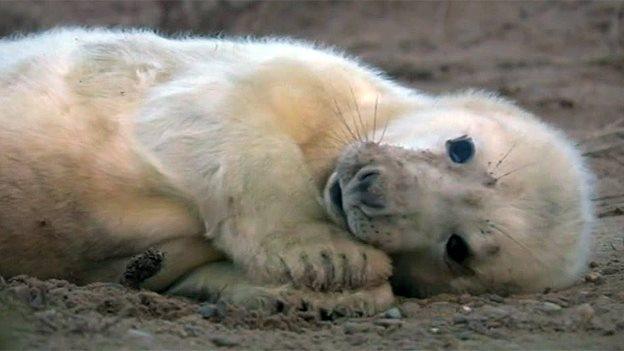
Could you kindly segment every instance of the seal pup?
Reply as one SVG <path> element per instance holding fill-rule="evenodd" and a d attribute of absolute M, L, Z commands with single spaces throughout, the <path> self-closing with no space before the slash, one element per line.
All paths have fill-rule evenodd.
<path fill-rule="evenodd" d="M 483 94 L 464 94 L 454 97 L 434 97 L 400 86 L 373 69 L 336 52 L 286 40 L 167 39 L 146 31 L 64 29 L 0 41 L 0 275 L 30 274 L 42 278 L 63 278 L 79 283 L 119 280 L 130 258 L 152 248 L 166 255 L 161 270 L 141 287 L 196 297 L 214 295 L 250 306 L 302 300 L 326 308 L 373 313 L 393 302 L 388 282 L 392 266 L 384 250 L 395 256 L 395 281 L 429 284 L 432 291 L 461 281 L 422 278 L 470 269 L 483 280 L 462 277 L 467 281 L 497 280 L 482 288 L 518 285 L 529 289 L 567 284 L 579 273 L 586 259 L 587 222 L 591 219 L 587 207 L 586 172 L 568 141 L 514 106 Z M 558 250 L 526 269 L 487 275 L 487 264 L 475 265 L 483 252 L 499 251 L 495 265 L 525 264 L 542 254 L 527 237 L 529 228 L 559 243 Z M 358 180 L 365 196 L 378 213 L 360 211 L 350 189 L 362 157 L 376 160 L 367 166 L 379 165 L 378 174 Z M 513 172 L 512 166 L 535 160 L 525 148 L 517 147 L 504 159 L 498 154 L 520 140 L 544 155 L 544 162 Z M 436 265 L 440 247 L 466 247 L 466 259 L 446 260 L 447 266 Z M 508 233 L 468 237 L 470 225 L 489 231 L 471 211 Z M 457 160 L 470 153 L 469 162 L 458 163 L 439 153 L 435 139 L 447 146 Z M 500 206 L 511 192 L 529 205 Z M 479 167 L 486 161 L 503 160 L 491 175 Z M 531 248 L 522 257 L 503 237 Z M 394 242 L 386 241 L 365 229 L 367 223 Z M 404 163 L 398 168 L 382 172 L 382 163 Z M 399 175 L 410 176 L 395 182 L 392 191 L 386 188 Z M 537 277 L 536 283 L 526 284 L 527 276 Z M 567 278 L 551 276 L 562 271 Z M 521 174 L 532 181 L 518 181 Z M 564 227 L 558 220 L 571 219 Z"/>

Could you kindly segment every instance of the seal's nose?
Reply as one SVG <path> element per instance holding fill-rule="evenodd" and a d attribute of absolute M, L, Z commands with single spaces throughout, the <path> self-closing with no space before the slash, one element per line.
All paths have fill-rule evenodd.
<path fill-rule="evenodd" d="M 360 204 L 372 209 L 381 209 L 385 208 L 385 202 L 382 189 L 380 183 L 381 172 L 377 169 L 361 169 L 356 175 L 353 180 L 354 184 L 352 187 L 354 193 L 357 193 Z"/>

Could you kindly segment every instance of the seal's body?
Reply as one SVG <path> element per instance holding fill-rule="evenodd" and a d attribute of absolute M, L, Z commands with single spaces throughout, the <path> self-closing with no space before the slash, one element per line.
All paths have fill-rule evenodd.
<path fill-rule="evenodd" d="M 29 274 L 43 278 L 66 278 L 79 283 L 119 279 L 129 258 L 153 246 L 166 254 L 164 269 L 143 285 L 155 289 L 191 295 L 204 294 L 222 280 L 242 279 L 243 274 L 256 284 L 343 294 L 364 299 L 376 309 L 393 299 L 385 281 L 391 273 L 389 257 L 375 246 L 396 256 L 400 280 L 421 285 L 429 281 L 420 271 L 441 272 L 437 259 L 452 236 L 457 245 L 469 245 L 469 259 L 459 262 L 474 273 L 479 284 L 457 284 L 457 276 L 444 272 L 439 280 L 430 280 L 435 289 L 488 289 L 493 278 L 508 287 L 517 283 L 530 290 L 546 286 L 563 286 L 577 277 L 586 260 L 589 211 L 586 175 L 578 157 L 565 139 L 513 106 L 482 94 L 435 98 L 401 87 L 353 60 L 329 51 L 286 41 L 230 41 L 221 39 L 166 39 L 148 32 L 61 30 L 0 42 L 0 275 Z M 470 133 L 478 149 L 466 171 L 441 156 L 437 145 Z M 524 173 L 492 179 L 534 160 L 543 147 L 512 149 L 495 173 L 481 168 L 483 162 L 496 162 L 513 146 L 527 143 L 552 146 L 553 154 Z M 515 217 L 503 223 L 511 240 L 492 233 L 487 241 L 468 230 L 484 220 Z M 507 263 L 504 253 L 511 252 L 510 266 L 537 258 L 544 263 L 527 266 L 530 272 L 487 271 L 486 256 Z M 368 185 L 346 193 L 352 177 L 366 166 L 377 168 Z M 442 211 L 461 213 L 456 225 L 443 224 Z M 511 194 L 528 194 L 523 202 L 501 207 Z M 544 242 L 558 242 L 556 253 L 538 247 Z M 482 256 L 486 241 L 500 253 Z M 410 167 L 395 170 L 383 162 L 398 162 Z M 513 246 L 516 240 L 528 251 L 525 256 Z M 385 239 L 365 228 L 383 229 Z M 466 175 L 466 187 L 452 184 Z M 363 197 L 377 214 L 364 208 Z M 388 177 L 406 176 L 399 183 Z M 453 186 L 463 189 L 454 197 Z"/>

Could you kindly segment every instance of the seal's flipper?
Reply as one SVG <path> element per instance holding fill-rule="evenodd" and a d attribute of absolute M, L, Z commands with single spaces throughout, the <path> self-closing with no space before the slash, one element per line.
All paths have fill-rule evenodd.
<path fill-rule="evenodd" d="M 268 286 L 255 283 L 239 268 L 227 261 L 208 263 L 197 269 L 182 279 L 166 292 L 167 294 L 180 295 L 212 302 L 222 302 L 264 313 L 286 312 L 290 310 L 311 311 L 318 313 L 319 318 L 372 315 L 386 309 L 393 301 L 394 297 L 389 284 L 385 283 L 376 287 L 365 289 L 332 293 L 311 291 L 306 289 L 297 289 L 288 284 Z"/>

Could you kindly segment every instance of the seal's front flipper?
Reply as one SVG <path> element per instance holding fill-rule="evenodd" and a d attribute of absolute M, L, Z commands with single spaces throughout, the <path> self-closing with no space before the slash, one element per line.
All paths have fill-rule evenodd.
<path fill-rule="evenodd" d="M 181 295 L 193 298 L 215 302 L 221 301 L 226 303 L 269 314 L 294 310 L 303 310 L 316 312 L 320 318 L 347 316 L 359 316 L 372 315 L 387 309 L 394 299 L 390 285 L 386 283 L 373 288 L 359 290 L 328 293 L 318 292 L 305 289 L 297 289 L 288 284 L 268 286 L 255 283 L 245 275 L 243 271 L 228 261 L 209 263 L 197 269 L 182 279 L 166 292 L 170 294 Z"/>

